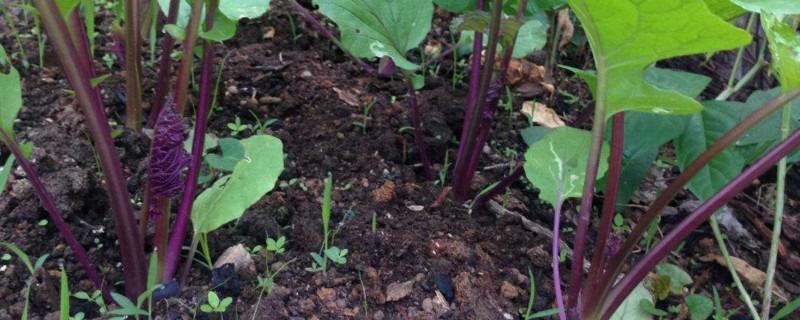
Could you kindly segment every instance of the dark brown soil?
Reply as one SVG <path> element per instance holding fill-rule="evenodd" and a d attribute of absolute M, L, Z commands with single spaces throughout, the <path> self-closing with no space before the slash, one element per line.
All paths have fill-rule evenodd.
<path fill-rule="evenodd" d="M 294 41 L 283 2 L 275 2 L 265 18 L 240 23 L 236 38 L 217 46 L 218 58 L 228 55 L 221 79 L 218 107 L 210 121 L 210 131 L 221 138 L 231 135 L 227 127 L 238 115 L 243 123 L 278 119 L 265 132 L 283 140 L 286 156 L 282 181 L 297 180 L 293 185 L 275 189 L 245 213 L 240 220 L 208 235 L 211 257 L 215 259 L 227 248 L 241 243 L 248 247 L 264 244 L 267 237 L 287 236 L 287 251 L 270 259 L 271 266 L 266 266 L 262 255 L 256 255 L 256 273 L 242 274 L 243 291 L 230 311 L 243 318 L 275 319 L 517 319 L 528 302 L 531 268 L 537 286 L 533 310 L 552 309 L 554 294 L 549 250 L 551 239 L 526 230 L 517 219 L 498 218 L 483 207 L 472 213 L 449 198 L 438 207 L 431 207 L 443 190 L 442 184 L 425 181 L 411 133 L 397 130 L 411 124 L 405 87 L 398 79 L 369 77 L 296 15 L 294 19 L 300 39 Z M 36 143 L 32 160 L 70 226 L 102 273 L 112 283 L 121 279 L 116 238 L 105 192 L 82 117 L 55 62 L 46 60 L 45 68 L 19 68 L 23 78 L 24 107 L 15 128 L 19 139 Z M 72 292 L 94 290 L 53 224 L 38 225 L 47 216 L 21 169 L 15 169 L 0 202 L 0 240 L 14 243 L 33 257 L 49 254 L 31 297 L 31 319 L 57 318 L 59 262 L 65 260 Z M 446 151 L 452 163 L 457 146 L 450 139 L 460 134 L 466 88 L 451 86 L 452 61 L 444 59 L 439 77 L 429 77 L 420 95 L 428 154 L 438 170 L 443 166 Z M 712 286 L 720 290 L 729 310 L 741 306 L 728 273 L 718 265 L 693 259 L 717 250 L 710 231 L 702 228 L 688 239 L 680 257 L 669 258 L 692 274 L 699 292 L 708 294 Z M 326 275 L 304 271 L 322 244 L 321 211 L 323 180 L 330 172 L 334 178 L 332 227 L 337 229 L 334 245 L 349 249 L 346 265 L 329 269 Z M 777 282 L 790 298 L 800 295 L 797 249 L 800 245 L 796 188 L 790 188 L 791 203 L 784 240 L 790 255 L 782 260 Z M 140 203 L 149 139 L 130 131 L 114 139 L 128 175 L 132 199 Z M 187 319 L 211 286 L 211 271 L 195 262 L 186 289 L 179 297 L 157 304 L 156 314 Z M 528 125 L 521 115 L 510 122 L 497 120 L 479 168 L 509 163 L 512 158 L 505 150 L 526 150 L 517 130 Z M 28 270 L 15 259 L 4 264 L 0 279 L 0 320 L 20 318 Z M 529 184 L 518 181 L 511 193 L 509 208 L 548 228 L 552 226 L 553 209 L 540 203 Z M 761 270 L 766 269 L 767 239 L 741 218 L 754 237 L 749 242 L 736 242 L 735 254 Z M 122 124 L 124 77 L 116 64 L 111 78 L 102 84 L 110 117 Z M 273 292 L 259 301 L 256 275 L 265 276 L 267 268 L 278 270 Z M 481 170 L 472 188 L 476 192 L 502 177 L 509 168 Z M 361 107 L 346 103 L 348 96 L 363 104 L 376 98 L 378 102 L 368 118 L 366 133 L 351 122 L 363 120 Z M 557 87 L 585 99 L 589 91 L 573 79 L 557 74 Z M 566 104 L 560 94 L 546 101 L 570 120 L 581 119 L 576 106 Z M 1 43 L 9 52 L 16 51 L 16 42 L 4 19 L 0 24 Z M 396 301 L 388 301 L 387 289 L 411 281 L 411 292 Z M 755 185 L 737 200 L 758 213 L 763 212 L 752 200 L 763 188 Z M 449 40 L 446 21 L 438 17 L 431 37 Z M 446 292 L 449 280 L 455 293 L 451 301 L 438 305 L 436 288 Z M 688 213 L 677 208 L 676 213 L 661 220 L 666 231 Z M 37 61 L 35 40 L 23 39 L 29 62 Z M 107 53 L 108 38 L 99 37 L 97 57 Z M 565 225 L 572 228 L 575 204 L 568 204 Z M 632 207 L 626 210 L 625 217 L 635 221 L 642 208 Z M 152 69 L 145 68 L 145 88 L 152 88 Z M 89 310 L 91 306 L 74 299 L 73 309 Z M 98 24 L 107 28 L 112 17 L 100 15 Z M 580 66 L 588 55 L 575 53 L 575 61 Z M 790 185 L 796 186 L 800 175 L 794 169 Z M 569 260 L 561 265 L 564 276 L 572 265 Z M 9 152 L 0 147 L 1 161 Z M 566 240 L 572 243 L 572 233 L 565 233 Z M 673 206 L 681 208 L 685 196 Z M 374 215 L 377 229 L 371 230 Z M 772 220 L 761 218 L 770 227 Z"/>

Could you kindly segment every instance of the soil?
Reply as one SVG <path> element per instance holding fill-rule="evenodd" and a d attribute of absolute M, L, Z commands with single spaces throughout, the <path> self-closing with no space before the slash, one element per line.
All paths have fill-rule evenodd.
<path fill-rule="evenodd" d="M 368 76 L 299 17 L 293 15 L 297 40 L 288 21 L 290 10 L 280 1 L 275 1 L 265 18 L 240 23 L 236 38 L 216 47 L 219 62 L 227 56 L 222 74 L 218 105 L 209 123 L 210 132 L 221 138 L 231 135 L 227 125 L 239 117 L 243 123 L 278 119 L 264 131 L 283 140 L 286 167 L 280 179 L 283 183 L 252 207 L 238 221 L 209 234 L 210 256 L 215 260 L 226 249 L 240 243 L 249 248 L 264 244 L 267 238 L 287 237 L 286 251 L 266 261 L 263 252 L 255 255 L 255 272 L 212 271 L 199 262 L 192 266 L 188 285 L 179 296 L 159 302 L 153 312 L 169 319 L 190 319 L 210 288 L 235 298 L 225 318 L 298 319 L 519 319 L 519 310 L 527 307 L 531 280 L 537 285 L 532 310 L 542 310 L 554 307 L 549 237 L 529 231 L 515 218 L 499 217 L 483 207 L 470 212 L 449 197 L 437 207 L 432 206 L 443 190 L 442 183 L 426 182 L 411 132 L 397 130 L 412 123 L 405 86 L 398 78 Z M 116 238 L 103 181 L 79 109 L 66 89 L 70 88 L 47 45 L 44 67 L 18 68 L 22 75 L 24 107 L 15 126 L 18 138 L 36 144 L 31 159 L 68 223 L 106 279 L 112 284 L 122 279 Z M 14 243 L 33 258 L 48 255 L 42 272 L 36 276 L 31 299 L 31 319 L 57 319 L 59 265 L 65 265 L 72 292 L 94 290 L 53 224 L 40 225 L 48 217 L 21 169 L 15 167 L 0 203 L 0 240 Z M 419 93 L 428 155 L 438 171 L 454 158 L 461 126 L 467 91 L 463 84 L 452 86 L 453 63 L 448 57 Z M 680 255 L 668 258 L 694 276 L 696 292 L 710 295 L 713 286 L 719 290 L 727 310 L 742 306 L 727 271 L 717 263 L 699 261 L 696 257 L 718 253 L 710 231 L 706 226 L 692 234 Z M 473 194 L 505 176 L 515 153 L 526 149 L 518 130 L 528 125 L 524 117 L 516 116 L 510 121 L 496 121 L 479 166 L 481 170 L 473 182 Z M 764 184 L 755 184 L 737 199 L 744 208 L 735 212 L 752 237 L 734 243 L 733 253 L 758 269 L 766 270 L 768 241 L 741 213 L 749 209 L 771 229 L 771 217 L 762 207 L 771 179 L 763 176 Z M 800 174 L 795 168 L 790 177 L 789 208 L 784 241 L 789 254 L 781 260 L 777 284 L 788 298 L 799 296 L 800 244 L 796 187 Z M 321 211 L 323 180 L 330 172 L 334 178 L 331 227 L 336 229 L 335 246 L 348 249 L 347 264 L 329 268 L 325 274 L 305 271 L 313 261 L 309 253 L 318 251 L 322 244 Z M 149 140 L 145 135 L 124 131 L 114 140 L 126 171 L 133 201 L 140 204 Z M 19 318 L 23 308 L 28 270 L 16 259 L 2 262 L 0 282 L 0 320 Z M 552 225 L 553 209 L 539 201 L 535 189 L 522 180 L 512 187 L 507 208 L 549 229 Z M 117 63 L 110 70 L 97 58 L 99 73 L 113 75 L 101 85 L 110 117 L 123 124 L 124 76 Z M 551 106 L 573 126 L 587 126 L 578 105 L 558 94 L 536 97 Z M 560 71 L 550 79 L 560 89 L 588 102 L 588 88 Z M 660 224 L 665 231 L 686 216 L 691 196 L 684 194 L 672 204 L 673 214 L 665 216 Z M 449 17 L 438 14 L 430 36 L 449 44 Z M 6 20 L 0 21 L 0 43 L 11 52 L 19 49 Z M 268 269 L 276 272 L 273 291 L 260 299 L 257 276 L 265 277 Z M 567 65 L 585 65 L 589 58 L 584 48 L 574 48 L 563 57 Z M 94 305 L 72 298 L 72 312 L 83 311 L 89 318 L 99 315 Z M 643 188 L 653 189 L 676 172 L 654 172 Z M 377 100 L 364 131 L 351 123 L 363 120 L 362 105 Z M 38 60 L 35 38 L 22 40 L 30 63 Z M 569 201 L 564 219 L 565 226 L 573 228 L 576 203 Z M 100 32 L 96 57 L 108 53 L 109 39 Z M 638 206 L 630 206 L 623 215 L 631 223 L 644 211 Z M 228 277 L 239 278 L 240 285 L 223 290 L 215 285 Z M 105 11 L 97 16 L 101 30 L 106 30 L 113 18 Z M 675 68 L 695 65 L 696 58 L 670 61 Z M 153 68 L 145 67 L 144 88 L 152 88 Z M 565 279 L 572 262 L 568 259 L 560 266 Z M 23 34 L 31 29 L 20 20 L 15 23 Z M 682 301 L 675 298 L 657 305 L 662 308 Z M 564 239 L 571 244 L 573 234 L 565 232 Z M 0 146 L 3 162 L 9 151 Z M 152 91 L 146 91 L 145 102 L 152 98 Z M 239 137 L 254 134 L 247 129 Z M 693 70 L 710 74 L 714 70 Z"/>

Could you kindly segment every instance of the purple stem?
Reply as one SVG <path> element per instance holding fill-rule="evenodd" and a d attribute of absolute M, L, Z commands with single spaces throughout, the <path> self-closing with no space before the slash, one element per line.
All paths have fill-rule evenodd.
<path fill-rule="evenodd" d="M 141 63 L 141 20 L 141 4 L 140 0 L 124 0 L 125 18 L 125 30 L 124 34 L 125 42 L 125 52 L 126 94 L 127 103 L 126 110 L 126 126 L 137 132 L 141 131 L 142 123 L 142 108 L 141 79 L 140 75 Z"/>
<path fill-rule="evenodd" d="M 334 37 L 332 33 L 314 17 L 312 13 L 306 9 L 295 0 L 290 0 L 289 3 L 310 23 L 326 38 L 335 44 L 344 52 L 355 62 L 363 68 L 367 73 L 374 74 L 376 71 L 365 62 L 354 55 L 342 45 L 340 41 Z"/>
<path fill-rule="evenodd" d="M 52 45 L 69 82 L 75 92 L 75 96 L 81 107 L 101 164 L 109 195 L 115 225 L 119 241 L 124 273 L 126 296 L 134 300 L 144 289 L 147 276 L 143 249 L 140 245 L 133 207 L 130 202 L 125 176 L 122 172 L 121 165 L 112 140 L 107 118 L 99 91 L 92 87 L 89 81 L 93 72 L 92 66 L 85 66 L 86 61 L 80 58 L 80 48 L 85 46 L 86 39 L 76 48 L 65 22 L 53 0 L 32 0 L 39 12 L 41 20 L 51 40 Z"/>
<path fill-rule="evenodd" d="M 491 189 L 478 197 L 474 200 L 471 206 L 473 209 L 481 207 L 485 202 L 494 197 L 505 191 L 508 187 L 519 179 L 524 173 L 524 162 L 519 162 L 513 172 L 507 176 Z"/>
<path fill-rule="evenodd" d="M 197 39 L 201 18 L 204 0 L 194 0 L 191 6 L 191 11 L 186 30 L 186 37 L 183 44 L 183 55 L 178 68 L 178 74 L 175 86 L 174 99 L 179 114 L 184 114 L 186 105 L 188 98 L 188 89 L 190 77 L 193 71 L 194 55 L 194 51 Z"/>
<path fill-rule="evenodd" d="M 560 184 L 558 190 L 554 215 L 553 233 L 552 252 L 552 263 L 554 279 L 554 285 L 557 307 L 562 311 L 558 313 L 560 320 L 567 320 L 566 316 L 561 285 L 559 265 L 559 246 L 560 224 L 560 219 L 562 208 L 562 202 L 564 179 L 564 173 L 565 169 L 562 163 L 561 170 Z M 576 264 L 580 262 L 572 262 Z"/>
<path fill-rule="evenodd" d="M 104 298 L 112 302 L 109 290 L 97 272 L 94 265 L 92 264 L 83 248 L 72 233 L 49 193 L 45 188 L 38 175 L 28 160 L 23 154 L 14 140 L 4 130 L 0 129 L 1 139 L 12 152 L 16 158 L 16 160 L 22 167 L 35 191 L 42 202 L 43 206 L 54 222 L 88 276 L 95 286 L 102 291 Z"/>
<path fill-rule="evenodd" d="M 191 160 L 185 186 L 177 216 L 169 240 L 167 248 L 167 262 L 164 274 L 163 280 L 168 281 L 174 278 L 180 256 L 181 248 L 184 241 L 191 211 L 200 171 L 202 167 L 201 161 L 209 109 L 211 100 L 212 80 L 213 44 L 207 39 L 204 43 L 204 52 L 201 64 L 201 70 L 199 100 L 197 109 L 196 122 L 192 146 Z M 217 6 L 217 0 L 210 0 L 209 8 L 206 20 L 206 30 L 211 30 L 214 22 L 214 12 Z M 191 263 L 193 257 L 188 257 L 186 263 Z M 194 5 L 200 5 L 201 1 L 196 1 Z"/>
<path fill-rule="evenodd" d="M 591 266 L 582 298 L 587 298 L 587 292 L 591 292 L 595 291 L 598 284 L 598 277 L 604 273 L 604 254 L 606 243 L 610 234 L 615 211 L 622 163 L 622 158 L 624 138 L 625 113 L 621 112 L 613 115 L 612 131 L 611 152 L 609 160 L 609 170 L 607 175 L 608 179 L 601 217 L 597 239 L 595 243 Z"/>
<path fill-rule="evenodd" d="M 415 134 L 415 143 L 421 158 L 426 177 L 430 181 L 435 180 L 435 176 L 429 162 L 425 149 L 423 134 L 423 129 L 421 125 L 420 113 L 415 90 L 411 79 L 408 75 L 404 75 L 409 97 L 409 102 L 413 111 L 413 125 L 415 129 L 414 136 Z"/>
<path fill-rule="evenodd" d="M 155 87 L 155 94 L 150 114 L 147 125 L 147 128 L 153 128 L 163 106 L 167 92 L 167 88 L 170 80 L 169 73 L 171 66 L 171 52 L 172 52 L 175 40 L 170 34 L 165 32 L 163 36 L 162 45 L 162 55 L 160 60 L 160 64 Z M 179 0 L 170 0 L 170 5 L 168 14 L 166 24 L 176 24 L 177 18 Z"/>
<path fill-rule="evenodd" d="M 632 267 L 631 271 L 618 282 L 603 301 L 599 314 L 603 315 L 602 319 L 608 319 L 627 296 L 661 260 L 665 257 L 682 241 L 727 202 L 732 199 L 752 182 L 774 166 L 778 161 L 800 146 L 800 130 L 797 130 L 790 136 L 739 175 L 732 181 L 722 188 L 680 223 L 646 254 L 644 258 Z"/>

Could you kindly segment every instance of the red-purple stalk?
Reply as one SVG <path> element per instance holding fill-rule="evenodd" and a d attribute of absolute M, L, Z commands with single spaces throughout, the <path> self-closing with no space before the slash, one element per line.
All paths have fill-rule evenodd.
<path fill-rule="evenodd" d="M 612 130 L 611 151 L 609 160 L 609 170 L 607 174 L 607 186 L 601 216 L 600 224 L 598 228 L 597 237 L 591 262 L 592 268 L 590 268 L 585 287 L 593 289 L 597 286 L 597 278 L 603 274 L 605 262 L 604 259 L 605 246 L 611 231 L 612 224 L 615 213 L 622 163 L 622 159 L 624 140 L 625 112 L 616 113 L 612 118 Z"/>
<path fill-rule="evenodd" d="M 175 86 L 174 99 L 177 109 L 180 114 L 184 114 L 188 97 L 188 91 L 190 76 L 192 72 L 194 60 L 194 50 L 199 32 L 200 23 L 202 14 L 203 4 L 204 0 L 195 0 L 192 2 L 190 15 L 186 29 L 186 36 L 183 45 L 183 55 L 178 68 L 178 74 Z M 170 53 L 161 53 L 168 55 Z"/>
<path fill-rule="evenodd" d="M 153 128 L 155 124 L 157 117 L 163 107 L 165 99 L 167 95 L 167 90 L 170 80 L 170 73 L 172 61 L 171 56 L 175 40 L 169 33 L 164 32 L 162 42 L 162 54 L 160 60 L 160 64 L 155 87 L 155 94 L 151 111 L 151 117 L 148 119 L 147 128 Z M 170 5 L 166 21 L 166 24 L 175 24 L 177 20 L 178 9 L 179 5 L 179 0 L 170 0 Z"/>
<path fill-rule="evenodd" d="M 194 199 L 199 173 L 202 167 L 202 154 L 209 110 L 212 97 L 212 65 L 214 52 L 212 43 L 208 39 L 204 43 L 203 57 L 201 65 L 200 88 L 192 150 L 191 159 L 184 189 L 179 209 L 170 236 L 167 248 L 167 260 L 163 280 L 167 281 L 174 278 L 180 256 L 181 248 L 184 241 Z M 212 30 L 214 21 L 214 13 L 217 8 L 217 0 L 210 0 L 206 21 L 205 31 Z M 196 0 L 192 6 L 202 6 L 203 0 Z M 192 257 L 187 257 L 188 263 L 192 262 Z"/>
<path fill-rule="evenodd" d="M 70 229 L 49 193 L 45 188 L 38 175 L 28 160 L 21 151 L 18 146 L 15 139 L 9 136 L 4 130 L 0 129 L 1 139 L 14 155 L 17 161 L 26 173 L 28 179 L 41 201 L 43 206 L 57 227 L 90 279 L 97 289 L 101 290 L 105 299 L 111 299 L 109 288 L 104 283 L 102 279 L 97 272 L 95 267 L 89 259 L 85 251 L 73 234 Z"/>
<path fill-rule="evenodd" d="M 555 207 L 554 217 L 553 232 L 552 251 L 551 251 L 554 285 L 557 308 L 561 309 L 562 311 L 558 313 L 560 320 L 567 320 L 566 316 L 565 309 L 561 287 L 561 282 L 559 264 L 559 246 L 560 224 L 560 218 L 562 211 L 563 197 L 564 173 L 565 169 L 563 163 L 560 169 L 561 171 L 560 182 L 557 195 Z M 572 263 L 581 263 L 576 261 L 575 261 Z"/>
<path fill-rule="evenodd" d="M 121 165 L 112 141 L 107 118 L 99 91 L 92 88 L 90 82 L 93 72 L 93 66 L 80 55 L 88 40 L 84 37 L 77 46 L 54 0 L 33 0 L 49 38 L 68 80 L 75 92 L 75 96 L 86 119 L 86 124 L 91 134 L 101 164 L 109 194 L 112 211 L 121 251 L 126 293 L 129 298 L 135 298 L 145 290 L 146 275 L 143 249 L 140 245 L 138 232 L 125 178 L 122 172 Z"/>
<path fill-rule="evenodd" d="M 525 161 L 518 163 L 512 173 L 507 176 L 496 185 L 494 186 L 488 191 L 482 194 L 475 199 L 471 205 L 471 208 L 478 208 L 482 206 L 485 202 L 494 197 L 505 191 L 509 186 L 515 182 L 525 173 L 524 168 Z"/>
<path fill-rule="evenodd" d="M 414 135 L 415 137 L 415 143 L 421 158 L 426 177 L 430 181 L 435 180 L 435 176 L 429 162 L 425 148 L 423 136 L 423 130 L 421 123 L 420 112 L 416 94 L 411 78 L 407 75 L 404 75 L 409 97 L 409 102 L 411 106 L 413 114 L 413 125 L 415 129 Z"/>
<path fill-rule="evenodd" d="M 142 102 L 140 70 L 141 66 L 141 20 L 141 4 L 140 0 L 125 0 L 125 30 L 124 34 L 125 42 L 126 100 L 127 98 L 126 115 L 126 126 L 131 129 L 137 132 L 141 131 L 142 125 Z"/>
<path fill-rule="evenodd" d="M 622 303 L 627 296 L 644 278 L 653 268 L 687 237 L 714 213 L 748 186 L 753 181 L 770 169 L 781 159 L 800 146 L 800 130 L 797 130 L 790 136 L 722 188 L 681 222 L 649 251 L 647 255 L 632 267 L 631 271 L 620 280 L 603 300 L 598 314 L 602 314 L 602 319 L 609 319 L 618 306 Z"/>

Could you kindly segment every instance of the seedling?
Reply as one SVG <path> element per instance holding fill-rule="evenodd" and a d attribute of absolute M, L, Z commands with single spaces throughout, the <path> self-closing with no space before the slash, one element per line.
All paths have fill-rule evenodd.
<path fill-rule="evenodd" d="M 351 124 L 358 126 L 362 128 L 362 134 L 366 134 L 368 118 L 370 113 L 377 101 L 378 100 L 373 100 L 373 101 L 369 103 L 364 106 L 362 116 L 363 120 L 361 121 L 355 121 Z"/>
<path fill-rule="evenodd" d="M 227 297 L 221 300 L 219 298 L 217 294 L 213 291 L 209 291 L 207 295 L 207 302 L 201 306 L 201 311 L 205 313 L 225 313 L 228 307 L 233 301 L 231 297 Z"/>
<path fill-rule="evenodd" d="M 245 125 L 241 123 L 241 119 L 237 116 L 234 121 L 233 123 L 228 123 L 227 126 L 231 131 L 231 136 L 237 136 L 245 130 L 249 129 L 248 125 Z"/>
<path fill-rule="evenodd" d="M 28 255 L 21 250 L 14 244 L 6 242 L 0 242 L 0 247 L 5 247 L 17 256 L 27 268 L 31 275 L 26 281 L 25 300 L 22 312 L 21 319 L 28 320 L 29 300 L 30 294 L 36 273 L 43 265 L 49 255 L 46 254 L 41 256 L 32 264 Z M 3 260 L 11 260 L 10 256 L 6 259 L 7 252 L 3 257 Z"/>

